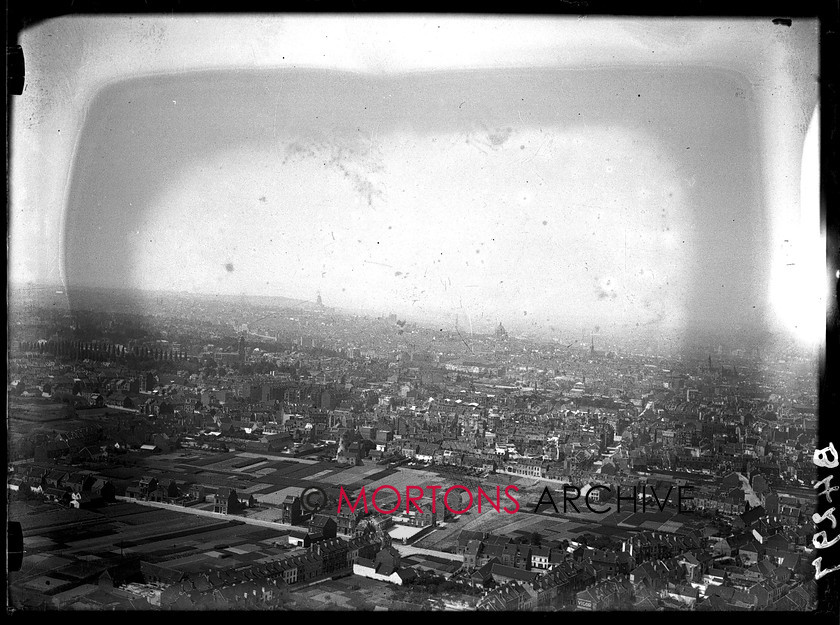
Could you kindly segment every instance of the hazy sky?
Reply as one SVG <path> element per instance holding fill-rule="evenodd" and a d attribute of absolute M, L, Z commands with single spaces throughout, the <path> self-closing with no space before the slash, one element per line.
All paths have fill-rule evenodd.
<path fill-rule="evenodd" d="M 66 189 L 63 273 L 68 285 L 105 285 L 206 292 L 280 295 L 312 300 L 319 291 L 327 304 L 417 317 L 458 315 L 463 326 L 508 325 L 713 327 L 760 326 L 767 323 L 774 237 L 758 155 L 768 147 L 759 133 L 754 87 L 740 73 L 709 67 L 652 65 L 635 67 L 474 69 L 454 72 L 370 73 L 299 67 L 276 70 L 220 70 L 145 76 L 105 85 L 85 110 Z M 802 139 L 810 113 L 797 120 Z"/>
<path fill-rule="evenodd" d="M 296 72 L 285 76 L 217 74 L 127 82 L 106 90 L 91 109 L 70 195 L 67 269 L 70 282 L 233 293 L 266 293 L 313 299 L 317 290 L 331 304 L 392 311 L 442 312 L 505 320 L 529 315 L 543 323 L 681 320 L 688 305 L 728 319 L 741 319 L 762 296 L 762 279 L 751 259 L 767 245 L 752 159 L 754 138 L 745 115 L 746 87 L 726 74 L 690 72 L 540 72 L 375 79 L 322 72 Z"/>

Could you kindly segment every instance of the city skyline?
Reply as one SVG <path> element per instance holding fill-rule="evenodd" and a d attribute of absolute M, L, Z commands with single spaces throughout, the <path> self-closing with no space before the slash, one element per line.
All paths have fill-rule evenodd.
<path fill-rule="evenodd" d="M 91 312 L 109 314 L 137 313 L 149 319 L 160 316 L 183 314 L 191 318 L 193 304 L 201 306 L 206 319 L 227 319 L 235 333 L 250 340 L 298 340 L 311 334 L 312 329 L 293 328 L 308 317 L 318 318 L 330 325 L 342 326 L 355 320 L 381 323 L 377 330 L 393 337 L 402 348 L 451 355 L 452 350 L 468 355 L 487 348 L 481 341 L 499 338 L 498 331 L 500 324 L 511 338 L 523 339 L 545 347 L 556 346 L 582 353 L 597 349 L 599 354 L 611 352 L 620 355 L 645 353 L 663 358 L 693 359 L 737 352 L 752 360 L 780 357 L 815 359 L 817 346 L 804 344 L 788 333 L 730 331 L 696 332 L 688 335 L 658 327 L 643 331 L 618 327 L 603 327 L 595 323 L 579 324 L 562 323 L 551 326 L 524 326 L 501 319 L 473 324 L 463 316 L 428 318 L 399 315 L 390 310 L 357 310 L 333 306 L 328 302 L 318 301 L 318 295 L 308 300 L 265 295 L 251 296 L 154 290 L 78 287 L 69 295 L 58 285 L 11 286 L 9 296 L 9 311 L 17 316 L 35 308 L 48 308 L 83 325 Z M 439 332 L 445 332 L 442 342 L 429 341 Z"/>

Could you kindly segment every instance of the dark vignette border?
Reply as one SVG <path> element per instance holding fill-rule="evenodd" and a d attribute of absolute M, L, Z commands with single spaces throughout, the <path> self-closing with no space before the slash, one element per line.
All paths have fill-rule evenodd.
<path fill-rule="evenodd" d="M 837 288 L 840 283 L 840 172 L 837 167 L 840 143 L 840 83 L 838 79 L 838 63 L 831 60 L 840 58 L 840 3 L 836 0 L 800 0 L 796 2 L 769 0 L 760 3 L 702 0 L 620 2 L 616 0 L 557 0 L 551 3 L 522 0 L 518 2 L 476 2 L 428 0 L 424 2 L 386 2 L 382 0 L 297 0 L 272 3 L 263 1 L 243 0 L 233 3 L 220 0 L 128 0 L 117 4 L 100 0 L 61 0 L 40 4 L 27 0 L 7 0 L 5 17 L 7 57 L 6 67 L 7 191 L 8 196 L 8 164 L 12 158 L 7 132 L 13 122 L 10 103 L 17 89 L 14 80 L 25 82 L 25 61 L 13 52 L 21 31 L 48 19 L 65 15 L 155 14 L 159 15 L 259 13 L 426 13 L 513 15 L 519 14 L 687 17 L 765 17 L 784 29 L 790 19 L 817 17 L 820 22 L 820 94 L 821 222 L 826 238 L 826 342 L 819 362 L 817 448 L 826 448 L 831 441 L 840 449 L 840 356 L 840 311 Z M 840 616 L 840 575 L 839 571 L 818 581 L 818 608 L 812 615 L 828 624 Z M 840 471 L 818 467 L 817 476 L 820 480 L 833 474 L 840 478 Z M 818 513 L 824 513 L 832 505 L 822 496 L 818 502 Z M 681 613 L 679 619 L 705 618 L 704 613 Z M 671 618 L 669 613 L 645 614 L 645 619 Z M 531 617 L 555 619 L 551 615 L 535 613 Z M 836 561 L 826 559 L 823 569 L 836 565 Z M 802 618 L 802 613 L 789 613 L 790 618 Z M 435 615 L 460 618 L 461 614 Z M 829 539 L 836 535 L 829 530 Z M 833 548 L 832 557 L 839 551 Z"/>

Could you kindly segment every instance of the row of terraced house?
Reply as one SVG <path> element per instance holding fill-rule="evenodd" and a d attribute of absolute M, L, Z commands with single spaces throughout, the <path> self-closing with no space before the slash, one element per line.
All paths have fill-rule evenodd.
<path fill-rule="evenodd" d="M 369 537 L 357 537 L 347 541 L 340 539 L 328 539 L 312 544 L 306 553 L 288 556 L 282 559 L 232 571 L 215 571 L 211 573 L 202 573 L 193 579 L 163 564 L 142 563 L 145 581 L 170 584 L 161 594 L 160 604 L 163 609 L 192 609 L 216 601 L 214 594 L 221 593 L 228 605 L 232 598 L 237 606 L 240 590 L 244 590 L 243 598 L 253 597 L 253 603 L 263 605 L 274 605 L 279 598 L 288 597 L 288 587 L 311 583 L 325 578 L 351 575 L 355 562 L 375 557 L 380 547 L 379 543 Z M 230 586 L 233 590 L 225 591 Z"/>

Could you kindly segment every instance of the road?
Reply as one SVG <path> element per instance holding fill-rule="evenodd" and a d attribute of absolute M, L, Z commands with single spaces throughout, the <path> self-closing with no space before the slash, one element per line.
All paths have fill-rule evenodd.
<path fill-rule="evenodd" d="M 453 561 L 461 562 L 465 561 L 463 556 L 446 552 L 412 546 L 413 545 L 404 545 L 397 542 L 393 542 L 392 545 L 402 556 L 419 555 L 424 555 L 435 556 Z"/>
<path fill-rule="evenodd" d="M 116 500 L 134 503 L 141 505 L 201 516 L 212 518 L 219 520 L 225 519 L 242 521 L 247 524 L 255 525 L 279 530 L 292 529 L 301 529 L 297 526 L 236 515 L 226 515 L 200 509 L 151 501 L 138 500 L 117 495 Z"/>
<path fill-rule="evenodd" d="M 292 525 L 234 515 L 225 515 L 195 508 L 150 501 L 137 500 L 117 495 L 117 500 L 135 503 L 141 505 L 212 518 L 219 520 L 224 519 L 241 521 L 247 524 L 260 526 L 280 530 L 301 528 Z M 393 545 L 402 556 L 416 555 L 424 555 L 435 556 L 452 561 L 463 562 L 464 556 L 446 552 L 406 545 L 394 541 Z"/>

